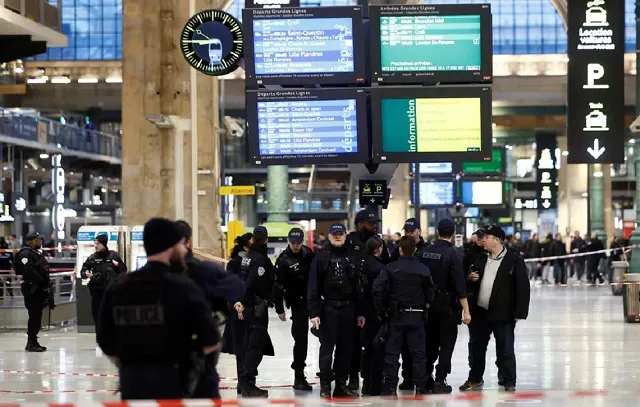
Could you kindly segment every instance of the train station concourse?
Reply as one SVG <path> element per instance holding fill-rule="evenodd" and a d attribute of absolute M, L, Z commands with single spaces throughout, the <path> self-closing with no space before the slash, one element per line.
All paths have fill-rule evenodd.
<path fill-rule="evenodd" d="M 320 405 L 343 406 L 636 406 L 640 397 L 640 182 L 640 82 L 637 75 L 640 2 L 627 0 L 0 0 L 0 407 L 30 405 L 99 406 Z"/>

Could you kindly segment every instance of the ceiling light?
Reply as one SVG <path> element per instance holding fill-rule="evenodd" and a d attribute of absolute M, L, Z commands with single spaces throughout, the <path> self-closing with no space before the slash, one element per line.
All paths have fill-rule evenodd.
<path fill-rule="evenodd" d="M 84 77 L 86 78 L 80 78 L 78 79 L 78 83 L 85 84 L 94 84 L 99 82 L 98 78 L 88 77 Z"/>
<path fill-rule="evenodd" d="M 101 192 L 104 193 L 108 192 L 107 191 L 106 188 L 101 188 Z"/>
<path fill-rule="evenodd" d="M 492 139 L 493 144 L 494 143 L 498 142 L 497 141 L 497 140 L 494 136 Z"/>
<path fill-rule="evenodd" d="M 593 176 L 599 178 L 603 177 L 603 172 L 601 171 L 597 171 L 593 173 Z"/>
<path fill-rule="evenodd" d="M 122 83 L 123 81 L 121 77 L 109 77 L 111 78 L 106 78 L 105 82 L 108 83 Z"/>
<path fill-rule="evenodd" d="M 38 156 L 42 159 L 48 159 L 49 157 L 50 156 L 46 153 L 42 153 Z"/>
<path fill-rule="evenodd" d="M 583 194 L 582 192 L 582 197 L 587 198 L 588 196 L 588 192 L 584 192 Z"/>
<path fill-rule="evenodd" d="M 46 76 L 42 76 L 40 77 L 27 79 L 27 83 L 30 84 L 42 84 L 47 83 L 47 82 L 49 78 Z"/>
<path fill-rule="evenodd" d="M 292 179 L 291 183 L 292 182 L 294 184 L 299 184 L 300 182 L 300 180 L 298 179 Z"/>
<path fill-rule="evenodd" d="M 635 144 L 635 139 L 630 139 L 629 142 L 631 144 Z"/>
<path fill-rule="evenodd" d="M 567 156 L 569 155 L 569 151 L 565 151 L 567 150 L 563 151 L 562 150 L 562 154 L 563 156 Z"/>
<path fill-rule="evenodd" d="M 56 84 L 67 84 L 71 83 L 71 79 L 69 77 L 65 76 L 57 76 L 59 77 L 55 77 L 51 78 L 51 83 Z"/>

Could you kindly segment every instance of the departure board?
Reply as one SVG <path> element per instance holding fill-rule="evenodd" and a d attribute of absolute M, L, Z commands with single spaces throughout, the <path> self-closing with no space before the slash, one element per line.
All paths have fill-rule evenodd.
<path fill-rule="evenodd" d="M 490 82 L 492 73 L 492 44 L 490 4 L 455 4 L 453 5 L 428 5 L 375 6 L 371 7 L 371 52 L 373 76 L 372 81 L 380 83 L 473 83 Z"/>
<path fill-rule="evenodd" d="M 360 91 L 334 90 L 267 91 L 250 92 L 248 107 L 255 111 L 255 121 L 250 126 L 250 150 L 255 151 L 253 159 L 262 163 L 288 162 L 304 164 L 334 160 L 336 162 L 350 162 L 368 155 L 366 136 L 366 126 L 358 125 L 367 122 L 362 119 L 366 113 L 364 90 Z"/>
<path fill-rule="evenodd" d="M 439 181 L 420 182 L 420 206 L 442 206 L 453 205 L 455 200 L 454 189 L 454 182 L 450 181 L 445 182 Z"/>
<path fill-rule="evenodd" d="M 254 9 L 244 10 L 244 22 L 247 32 L 246 68 L 248 85 L 264 85 L 268 84 L 291 85 L 314 83 L 325 84 L 359 83 L 364 82 L 361 7 L 333 7 L 332 8 L 268 9 Z"/>

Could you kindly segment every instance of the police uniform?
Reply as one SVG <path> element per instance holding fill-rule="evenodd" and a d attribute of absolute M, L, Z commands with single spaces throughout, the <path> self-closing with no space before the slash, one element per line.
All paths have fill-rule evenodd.
<path fill-rule="evenodd" d="M 372 293 L 376 310 L 380 316 L 389 315 L 389 336 L 386 343 L 385 356 L 383 395 L 395 395 L 398 382 L 399 358 L 403 347 L 403 343 L 407 342 L 413 365 L 413 377 L 418 394 L 426 394 L 425 325 L 425 314 L 434 297 L 435 288 L 428 268 L 422 264 L 415 256 L 400 256 L 398 261 L 389 264 L 376 280 L 373 286 Z M 390 308 L 386 307 L 383 299 L 385 294 L 389 294 Z"/>
<path fill-rule="evenodd" d="M 307 288 L 309 272 L 314 255 L 310 248 L 303 245 L 296 254 L 288 246 L 279 256 L 275 265 L 278 284 L 282 287 L 283 292 L 276 299 L 276 306 L 283 310 L 282 299 L 286 302 L 288 308 L 291 308 L 291 316 L 292 324 L 291 333 L 294 340 L 293 355 L 293 362 L 291 366 L 295 373 L 294 389 L 310 391 L 311 387 L 306 382 L 304 371 L 307 357 L 309 317 L 307 299 Z M 302 243 L 304 236 L 303 230 L 297 228 L 292 228 L 287 236 L 290 243 Z"/>
<path fill-rule="evenodd" d="M 117 252 L 109 250 L 107 246 L 108 242 L 108 237 L 105 233 L 96 237 L 96 241 L 104 246 L 104 250 L 97 251 L 88 257 L 81 269 L 81 277 L 86 280 L 88 271 L 93 273 L 88 284 L 92 299 L 91 306 L 91 311 L 94 322 L 97 324 L 100 307 L 102 303 L 104 292 L 108 284 L 112 283 L 117 279 L 119 274 L 123 274 L 127 272 L 127 267 Z"/>
<path fill-rule="evenodd" d="M 333 393 L 334 397 L 352 397 L 358 395 L 347 388 L 346 382 L 348 378 L 353 348 L 353 339 L 357 326 L 357 316 L 361 315 L 361 295 L 358 274 L 352 262 L 346 241 L 342 247 L 334 247 L 329 241 L 322 252 L 314 257 L 311 267 L 308 288 L 309 319 L 320 318 L 319 334 L 320 340 L 319 362 L 321 385 L 321 396 L 330 396 L 332 380 L 335 374 L 336 386 Z M 329 234 L 347 233 L 343 224 L 332 224 L 329 230 Z"/>
<path fill-rule="evenodd" d="M 154 256 L 163 254 L 171 250 L 180 252 L 183 239 L 180 231 L 173 221 L 154 217 L 145 226 L 143 234 L 144 246 L 150 261 L 137 272 L 127 274 L 106 289 L 97 327 L 97 340 L 104 353 L 117 363 L 119 370 L 121 395 L 124 400 L 139 399 L 178 399 L 192 396 L 199 378 L 198 370 L 194 369 L 194 360 L 199 360 L 195 355 L 201 353 L 203 349 L 219 344 L 221 338 L 210 308 L 201 290 L 188 277 L 173 272 L 183 272 L 184 264 L 168 264 L 154 260 Z"/>
<path fill-rule="evenodd" d="M 39 344 L 37 336 L 40 330 L 42 322 L 43 309 L 47 303 L 51 302 L 50 306 L 53 306 L 48 262 L 43 254 L 38 250 L 28 244 L 43 238 L 37 233 L 30 233 L 25 239 L 27 244 L 23 247 L 17 255 L 14 263 L 14 267 L 17 275 L 21 275 L 23 279 L 21 289 L 29 316 L 27 332 L 28 334 L 28 341 L 25 350 L 32 352 L 42 352 L 47 349 Z"/>
<path fill-rule="evenodd" d="M 268 256 L 268 249 L 266 244 L 260 244 L 252 243 L 247 254 L 242 261 L 241 268 L 241 274 L 246 277 L 246 291 L 241 302 L 244 307 L 243 316 L 246 323 L 244 345 L 244 359 L 242 376 L 241 393 L 244 397 L 268 397 L 268 391 L 257 388 L 255 384 L 259 366 L 264 356 L 274 356 L 273 346 L 268 331 L 268 309 L 272 303 L 275 278 L 275 271 L 272 263 Z M 254 229 L 254 237 L 259 236 L 269 238 L 265 227 L 259 226 Z M 284 309 L 277 309 L 278 314 L 284 313 Z"/>
<path fill-rule="evenodd" d="M 446 382 L 447 375 L 451 373 L 451 361 L 457 338 L 457 327 L 461 317 L 460 312 L 459 301 L 467 298 L 466 279 L 463 270 L 462 262 L 453 245 L 450 241 L 439 239 L 433 244 L 424 249 L 421 254 L 423 264 L 428 266 L 436 288 L 436 296 L 430 308 L 426 327 L 427 333 L 426 344 L 428 389 L 436 394 L 451 393 L 451 388 Z M 449 218 L 439 221 L 438 230 L 455 231 L 455 225 Z M 431 376 L 436 361 L 438 361 L 435 377 L 435 385 Z"/>

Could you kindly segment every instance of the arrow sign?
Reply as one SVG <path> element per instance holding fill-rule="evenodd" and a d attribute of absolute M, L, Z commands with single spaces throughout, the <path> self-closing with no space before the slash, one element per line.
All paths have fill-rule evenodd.
<path fill-rule="evenodd" d="M 600 147 L 599 143 L 599 139 L 596 138 L 594 141 L 593 148 L 588 146 L 587 151 L 593 158 L 597 160 L 605 151 L 605 147 Z"/>
<path fill-rule="evenodd" d="M 551 205 L 551 204 L 549 200 L 545 200 L 542 204 L 542 206 L 546 209 L 548 209 Z"/>

